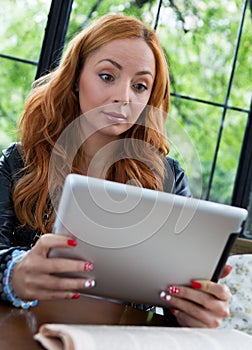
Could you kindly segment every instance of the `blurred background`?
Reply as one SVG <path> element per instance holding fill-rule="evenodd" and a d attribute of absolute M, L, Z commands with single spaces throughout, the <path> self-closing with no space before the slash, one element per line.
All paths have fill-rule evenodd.
<path fill-rule="evenodd" d="M 95 19 L 107 13 L 124 13 L 138 18 L 156 30 L 166 54 L 170 70 L 171 84 L 171 104 L 167 126 L 167 133 L 171 147 L 170 155 L 178 159 L 188 176 L 192 191 L 195 197 L 247 208 L 251 212 L 244 231 L 245 238 L 252 238 L 252 110 L 251 102 L 252 82 L 252 21 L 251 0 L 213 0 L 207 1 L 193 0 L 57 0 L 6 0 L 1 2 L 0 13 L 0 144 L 1 150 L 16 139 L 16 124 L 22 112 L 25 101 L 34 80 L 56 66 L 64 52 L 65 46 L 72 37 Z"/>

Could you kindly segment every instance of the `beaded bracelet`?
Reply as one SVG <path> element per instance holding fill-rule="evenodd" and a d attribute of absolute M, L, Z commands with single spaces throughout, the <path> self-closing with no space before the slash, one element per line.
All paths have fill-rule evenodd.
<path fill-rule="evenodd" d="M 29 308 L 37 305 L 38 304 L 38 300 L 29 301 L 23 300 L 17 297 L 15 293 L 13 291 L 11 284 L 11 279 L 14 267 L 15 267 L 17 262 L 21 261 L 26 255 L 29 251 L 19 250 L 15 249 L 12 253 L 11 259 L 9 259 L 6 265 L 6 269 L 4 270 L 3 285 L 3 292 L 1 296 L 5 298 L 7 300 L 12 303 L 12 305 L 16 307 L 20 307 L 24 309 L 29 309 Z"/>

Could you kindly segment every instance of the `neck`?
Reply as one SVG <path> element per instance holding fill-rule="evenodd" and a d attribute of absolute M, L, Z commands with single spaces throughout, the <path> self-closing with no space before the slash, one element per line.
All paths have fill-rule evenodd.
<path fill-rule="evenodd" d="M 84 142 L 82 151 L 83 157 L 82 159 L 84 160 L 81 165 L 80 169 L 83 174 L 94 177 L 105 178 L 108 169 L 113 163 L 113 159 L 117 149 L 118 149 L 116 139 L 117 141 L 118 137 L 113 138 L 94 134 Z"/>

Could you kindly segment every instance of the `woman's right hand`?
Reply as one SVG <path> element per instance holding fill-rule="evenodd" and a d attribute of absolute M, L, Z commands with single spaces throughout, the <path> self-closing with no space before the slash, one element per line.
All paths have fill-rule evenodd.
<path fill-rule="evenodd" d="M 65 236 L 50 234 L 46 234 L 41 236 L 35 245 L 23 259 L 17 263 L 13 271 L 12 282 L 13 292 L 20 298 L 26 300 L 32 300 L 73 299 L 77 299 L 80 295 L 77 291 L 81 289 L 90 288 L 95 285 L 95 281 L 87 278 L 76 278 L 57 276 L 55 274 L 61 273 L 91 271 L 94 265 L 86 261 L 77 260 L 66 258 L 47 258 L 51 248 L 63 248 L 74 249 L 76 242 Z"/>

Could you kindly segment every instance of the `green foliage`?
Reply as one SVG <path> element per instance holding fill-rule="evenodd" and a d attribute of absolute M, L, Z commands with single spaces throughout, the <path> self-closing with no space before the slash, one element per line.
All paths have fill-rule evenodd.
<path fill-rule="evenodd" d="M 6 55 L 37 62 L 39 58 L 40 50 L 42 43 L 45 25 L 47 20 L 47 14 L 49 10 L 50 1 L 42 0 L 31 1 L 27 0 L 10 0 L 1 2 L 0 17 L 1 26 L 0 37 L 0 53 Z M 16 139 L 16 123 L 22 112 L 26 97 L 29 92 L 36 73 L 36 66 L 15 61 L 0 57 L 0 128 L 0 147 L 1 149 Z"/>
<path fill-rule="evenodd" d="M 212 0 L 207 2 L 202 0 L 164 0 L 160 15 L 159 25 L 157 32 L 166 53 L 170 69 L 172 92 L 220 104 L 225 102 L 243 4 L 243 0 Z M 224 108 L 172 96 L 170 113 L 167 123 L 167 132 L 171 145 L 171 155 L 180 160 L 188 175 L 193 193 L 197 197 L 204 197 L 207 189 L 218 134 Z M 38 60 L 50 4 L 50 0 L 8 0 L 1 4 L 0 16 L 2 31 L 0 35 L 0 53 L 19 57 L 34 61 Z M 15 139 L 15 126 L 34 78 L 36 70 L 35 66 L 15 62 L 0 58 L 0 129 L 0 147 L 2 148 Z M 219 150 L 210 198 L 215 201 L 230 203 L 247 116 L 246 111 L 227 111 L 225 118 L 223 136 Z M 67 37 L 67 42 L 78 32 L 96 18 L 110 12 L 124 13 L 139 18 L 153 28 L 158 7 L 158 0 L 74 0 Z M 250 105 L 252 67 L 251 16 L 249 10 L 247 10 L 237 62 L 228 105 L 248 110 Z"/>

